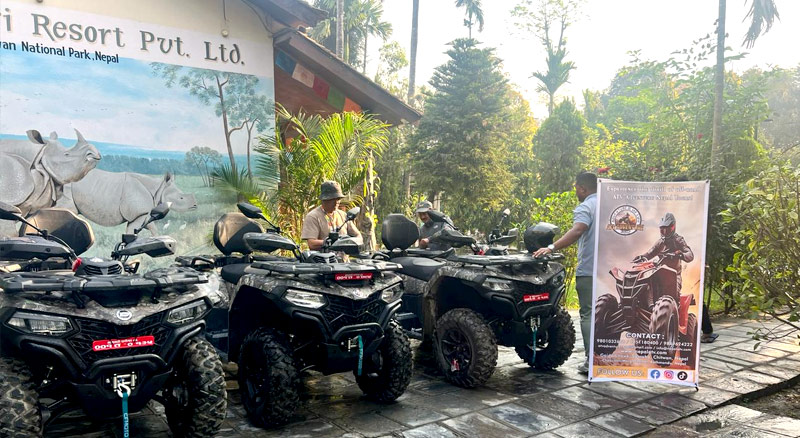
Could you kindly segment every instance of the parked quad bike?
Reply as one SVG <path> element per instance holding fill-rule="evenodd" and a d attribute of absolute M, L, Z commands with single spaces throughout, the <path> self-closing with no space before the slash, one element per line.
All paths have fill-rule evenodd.
<path fill-rule="evenodd" d="M 117 418 L 123 414 L 123 394 L 127 397 L 127 412 L 137 412 L 153 399 L 165 405 L 167 420 L 174 435 L 182 437 L 212 437 L 218 432 L 226 413 L 226 392 L 222 366 L 211 345 L 203 339 L 204 316 L 217 294 L 216 287 L 195 271 L 177 268 L 157 269 L 142 275 L 124 273 L 121 260 L 106 261 L 77 257 L 93 243 L 93 235 L 87 223 L 65 210 L 42 210 L 30 221 L 23 218 L 16 207 L 0 203 L 0 218 L 20 222 L 38 234 L 0 239 L 0 258 L 7 269 L 16 264 L 14 271 L 0 274 L 0 414 L 0 436 L 19 437 L 40 436 L 52 421 L 68 411 L 79 408 L 92 418 L 102 420 Z M 117 248 L 120 258 L 135 254 L 166 255 L 175 247 L 165 239 L 132 239 Z M 155 208 L 151 220 L 165 212 Z M 114 275 L 93 270 L 114 270 Z"/>
<path fill-rule="evenodd" d="M 398 319 L 410 336 L 432 342 L 437 363 L 447 380 L 456 385 L 471 388 L 485 383 L 493 373 L 497 360 L 497 345 L 514 347 L 520 357 L 534 368 L 546 370 L 553 369 L 564 363 L 570 355 L 575 341 L 575 333 L 569 313 L 559 304 L 565 292 L 565 272 L 563 266 L 555 262 L 561 255 L 534 258 L 528 253 L 508 255 L 455 255 L 455 248 L 475 245 L 475 240 L 454 230 L 443 230 L 432 237 L 455 247 L 446 251 L 409 250 L 392 244 L 392 232 L 405 233 L 412 231 L 402 215 L 390 215 L 384 220 L 383 227 L 391 232 L 381 234 L 388 252 L 375 255 L 400 264 L 406 290 Z M 540 224 L 525 231 L 527 248 L 530 253 L 552 242 L 557 226 Z"/>
<path fill-rule="evenodd" d="M 243 404 L 251 420 L 258 426 L 269 427 L 288 422 L 299 405 L 300 372 L 311 369 L 327 374 L 352 371 L 360 388 L 368 398 L 380 402 L 390 402 L 402 395 L 411 380 L 412 360 L 409 340 L 393 317 L 399 308 L 403 287 L 401 280 L 394 272 L 400 268 L 398 264 L 373 260 L 362 260 L 346 263 L 341 262 L 337 254 L 358 254 L 358 246 L 352 238 L 339 238 L 337 229 L 331 232 L 321 251 L 299 251 L 298 246 L 273 226 L 266 232 L 241 232 L 257 219 L 266 220 L 258 208 L 242 204 L 238 209 L 250 220 L 225 224 L 226 238 L 217 237 L 224 248 L 243 248 L 248 254 L 253 252 L 268 253 L 279 250 L 292 252 L 293 258 L 270 256 L 267 260 L 254 255 L 245 263 L 223 265 L 221 269 L 225 287 L 231 289 L 231 301 L 228 319 L 228 357 L 237 359 L 239 370 L 239 382 Z M 395 244 L 409 246 L 419 237 L 415 227 L 414 233 Z M 356 216 L 358 209 L 348 210 L 348 222 Z"/>
<path fill-rule="evenodd" d="M 624 271 L 615 267 L 609 271 L 616 281 L 616 294 L 605 294 L 598 297 L 595 307 L 595 354 L 603 356 L 612 354 L 616 350 L 622 331 L 633 333 L 636 353 L 640 356 L 650 355 L 656 364 L 663 367 L 670 366 L 677 354 L 683 359 L 683 364 L 693 368 L 695 366 L 696 354 L 697 316 L 689 313 L 689 307 L 695 304 L 694 295 L 688 294 L 680 295 L 677 289 L 678 275 L 676 271 L 665 264 L 666 259 L 675 255 L 661 254 L 650 260 L 634 264 L 630 270 Z M 682 345 L 691 348 L 678 348 Z"/>

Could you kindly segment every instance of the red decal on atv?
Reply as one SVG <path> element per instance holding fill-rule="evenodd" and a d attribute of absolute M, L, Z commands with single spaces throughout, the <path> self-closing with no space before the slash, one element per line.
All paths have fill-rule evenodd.
<path fill-rule="evenodd" d="M 549 292 L 544 292 L 546 293 L 536 294 L 531 294 L 523 295 L 523 302 L 527 303 L 531 302 L 542 301 L 547 301 L 551 298 Z"/>
<path fill-rule="evenodd" d="M 154 346 L 154 336 L 145 336 L 133 337 L 122 339 L 114 339 L 93 341 L 92 346 L 93 351 L 107 351 L 121 349 Z"/>
<path fill-rule="evenodd" d="M 373 277 L 373 273 L 369 272 L 370 273 L 338 273 L 334 275 L 335 281 L 340 281 L 361 280 L 368 280 Z"/>

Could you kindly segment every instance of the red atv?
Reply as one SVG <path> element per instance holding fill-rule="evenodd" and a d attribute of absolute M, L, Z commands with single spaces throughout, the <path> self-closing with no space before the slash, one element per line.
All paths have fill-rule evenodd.
<path fill-rule="evenodd" d="M 614 294 L 605 294 L 599 297 L 595 305 L 595 338 L 594 353 L 603 356 L 611 354 L 617 349 L 622 331 L 628 332 L 634 337 L 636 353 L 640 356 L 651 355 L 654 362 L 663 367 L 670 366 L 677 352 L 682 359 L 681 365 L 695 366 L 696 348 L 695 337 L 697 330 L 697 316 L 688 312 L 691 305 L 696 304 L 692 294 L 680 295 L 678 289 L 678 273 L 664 263 L 674 254 L 660 254 L 652 259 L 634 264 L 630 270 L 624 271 L 615 267 L 609 271 L 616 281 L 616 290 L 619 301 Z"/>

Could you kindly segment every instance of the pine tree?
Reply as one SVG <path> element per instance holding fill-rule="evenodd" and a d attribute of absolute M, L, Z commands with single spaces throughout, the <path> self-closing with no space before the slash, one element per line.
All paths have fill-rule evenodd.
<path fill-rule="evenodd" d="M 451 216 L 460 228 L 487 230 L 494 218 L 489 213 L 501 210 L 509 195 L 512 180 L 505 161 L 507 155 L 505 121 L 512 116 L 508 104 L 509 86 L 501 70 L 501 61 L 494 56 L 493 49 L 477 47 L 478 41 L 467 39 L 457 39 L 451 43 L 452 48 L 447 52 L 451 60 L 436 69 L 430 83 L 435 91 L 426 101 L 424 115 L 411 143 L 416 156 L 415 177 L 417 191 L 432 194 L 443 194 L 443 210 Z"/>

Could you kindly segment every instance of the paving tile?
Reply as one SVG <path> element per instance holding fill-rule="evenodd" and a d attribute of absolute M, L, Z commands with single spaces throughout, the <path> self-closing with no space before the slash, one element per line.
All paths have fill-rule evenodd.
<path fill-rule="evenodd" d="M 603 396 L 588 390 L 584 387 L 571 387 L 552 393 L 557 396 L 589 408 L 598 413 L 604 411 L 620 409 L 628 404 L 609 397 Z"/>
<path fill-rule="evenodd" d="M 757 352 L 743 350 L 732 347 L 727 347 L 715 350 L 709 356 L 721 356 L 736 359 L 740 359 L 750 363 L 759 364 L 773 360 L 768 356 L 756 353 Z"/>
<path fill-rule="evenodd" d="M 683 415 L 688 415 L 706 409 L 706 404 L 693 400 L 678 394 L 664 394 L 648 401 L 650 403 L 665 408 L 671 409 Z"/>
<path fill-rule="evenodd" d="M 752 370 L 758 372 L 771 375 L 786 380 L 796 377 L 800 372 L 792 369 L 770 365 L 763 365 L 757 366 L 752 368 Z"/>
<path fill-rule="evenodd" d="M 293 423 L 285 428 L 269 430 L 259 430 L 258 436 L 269 437 L 292 438 L 309 438 L 337 437 L 342 435 L 347 432 L 343 429 L 323 420 L 318 419 L 305 422 Z"/>
<path fill-rule="evenodd" d="M 559 438 L 558 435 L 553 434 L 555 433 L 548 432 L 547 433 L 537 434 L 531 436 L 531 438 L 535 437 L 536 438 Z"/>
<path fill-rule="evenodd" d="M 703 403 L 710 407 L 718 406 L 738 397 L 739 397 L 739 394 L 719 389 L 709 386 L 700 386 L 699 390 L 695 390 L 694 388 L 686 388 L 686 392 L 681 392 L 681 394 L 689 398 Z"/>
<path fill-rule="evenodd" d="M 756 422 L 752 422 L 751 426 L 761 430 L 793 437 L 800 437 L 800 420 L 787 417 L 781 417 L 770 415 L 765 415 Z"/>
<path fill-rule="evenodd" d="M 782 350 L 791 353 L 800 353 L 800 345 L 797 344 L 797 340 L 790 343 L 786 342 L 770 342 L 768 345 L 772 348 Z"/>
<path fill-rule="evenodd" d="M 698 436 L 703 435 L 703 436 L 721 431 L 731 426 L 736 426 L 741 424 L 721 415 L 716 414 L 712 411 L 709 411 L 687 417 L 670 425 L 694 432 Z"/>
<path fill-rule="evenodd" d="M 519 397 L 529 396 L 538 393 L 549 391 L 553 388 L 541 384 L 541 380 L 537 379 L 524 380 L 496 379 L 494 377 L 485 384 L 485 388 L 494 390 L 503 393 Z"/>
<path fill-rule="evenodd" d="M 438 424 L 429 424 L 424 426 L 404 431 L 401 435 L 405 438 L 458 438 L 454 432 Z"/>
<path fill-rule="evenodd" d="M 734 426 L 731 426 L 712 434 L 706 436 L 710 438 L 786 438 L 786 436 L 771 433 L 761 430 L 741 425 Z"/>
<path fill-rule="evenodd" d="M 392 420 L 409 426 L 414 427 L 448 418 L 448 417 L 427 407 L 422 406 L 397 403 L 389 406 L 381 407 L 377 412 Z"/>
<path fill-rule="evenodd" d="M 589 422 L 596 425 L 612 431 L 622 436 L 631 437 L 644 433 L 653 429 L 655 427 L 648 423 L 631 417 L 619 412 L 612 412 L 589 419 Z"/>
<path fill-rule="evenodd" d="M 423 378 L 418 381 L 409 384 L 408 390 L 421 395 L 429 396 L 447 393 L 455 391 L 460 388 L 440 379 Z"/>
<path fill-rule="evenodd" d="M 471 412 L 481 410 L 491 406 L 486 404 L 482 403 L 480 399 L 471 398 L 463 398 L 449 394 L 443 394 L 435 396 L 422 398 L 417 401 L 417 404 L 427 409 L 433 410 L 443 414 L 449 417 L 453 417 L 465 414 Z"/>
<path fill-rule="evenodd" d="M 764 413 L 759 411 L 735 404 L 731 404 L 708 411 L 709 414 L 711 414 L 734 421 L 742 423 L 747 423 L 765 415 Z"/>
<path fill-rule="evenodd" d="M 738 378 L 744 378 L 751 381 L 764 385 L 773 385 L 781 382 L 783 379 L 751 370 L 742 370 L 733 374 Z"/>
<path fill-rule="evenodd" d="M 701 435 L 695 431 L 680 427 L 673 424 L 662 426 L 655 430 L 644 435 L 642 437 L 651 438 L 687 438 L 700 437 Z"/>
<path fill-rule="evenodd" d="M 675 421 L 681 418 L 681 414 L 670 409 L 668 409 L 648 403 L 640 403 L 622 411 L 624 413 L 632 417 L 646 422 L 653 425 L 661 425 Z"/>
<path fill-rule="evenodd" d="M 401 424 L 371 412 L 338 418 L 333 421 L 336 425 L 346 430 L 355 431 L 367 437 L 376 437 L 400 430 L 404 428 Z"/>
<path fill-rule="evenodd" d="M 787 357 L 783 359 L 779 359 L 769 363 L 769 365 L 780 367 L 797 371 L 800 373 L 800 361 L 788 359 Z"/>
<path fill-rule="evenodd" d="M 737 373 L 736 374 L 728 375 L 706 382 L 706 385 L 731 392 L 734 392 L 740 394 L 745 394 L 757 391 L 762 389 L 767 385 L 754 382 L 744 378 L 737 377 Z"/>
<path fill-rule="evenodd" d="M 561 437 L 568 438 L 609 438 L 620 437 L 621 435 L 605 430 L 584 420 L 583 422 L 577 423 L 554 430 L 553 433 Z"/>
<path fill-rule="evenodd" d="M 636 403 L 653 397 L 653 394 L 624 385 L 618 382 L 604 382 L 596 382 L 590 385 L 587 385 L 586 388 L 596 393 L 615 398 L 615 399 L 629 403 Z"/>
<path fill-rule="evenodd" d="M 522 406 L 513 403 L 497 406 L 480 412 L 486 416 L 501 421 L 527 433 L 540 433 L 560 426 L 563 424 L 550 417 L 532 411 Z"/>
<path fill-rule="evenodd" d="M 524 437 L 524 434 L 487 417 L 477 413 L 472 413 L 441 422 L 446 426 L 467 437 L 507 437 L 511 438 L 518 437 Z"/>
<path fill-rule="evenodd" d="M 701 372 L 706 367 L 715 369 L 726 373 L 733 372 L 740 370 L 744 368 L 744 366 L 731 363 L 725 360 L 721 360 L 716 358 L 712 358 L 701 355 L 700 360 L 700 368 Z"/>
<path fill-rule="evenodd" d="M 363 400 L 360 398 L 345 398 L 327 403 L 311 403 L 307 405 L 307 409 L 317 415 L 323 417 L 330 419 L 335 419 L 362 413 L 373 412 L 380 409 L 380 405 Z"/>
<path fill-rule="evenodd" d="M 589 417 L 595 414 L 594 410 L 567 400 L 549 393 L 536 395 L 518 400 L 517 403 L 523 405 L 565 424 L 581 420 Z"/>

